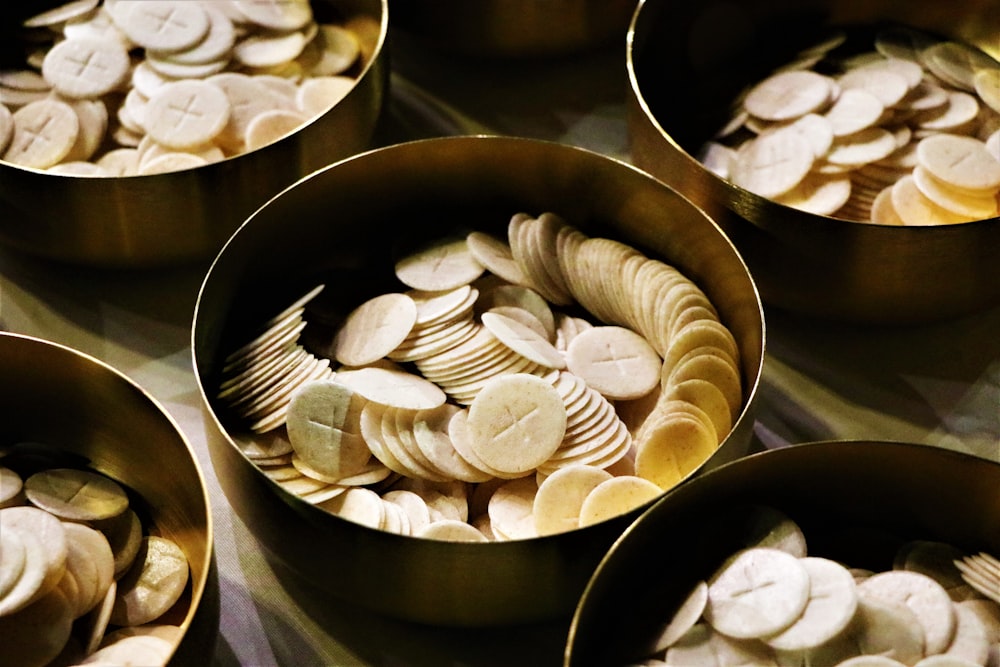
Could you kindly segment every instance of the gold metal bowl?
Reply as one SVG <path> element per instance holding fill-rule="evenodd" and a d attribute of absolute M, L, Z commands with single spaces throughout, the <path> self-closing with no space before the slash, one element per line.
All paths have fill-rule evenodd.
<path fill-rule="evenodd" d="M 480 0 L 474 3 L 461 0 L 390 0 L 394 27 L 418 38 L 430 47 L 477 56 L 501 58 L 524 58 L 568 55 L 616 43 L 624 39 L 635 5 L 635 0 L 547 0 L 541 3 L 534 0 Z"/>
<path fill-rule="evenodd" d="M 0 162 L 0 242 L 24 252 L 69 263 L 111 268 L 140 268 L 211 259 L 240 223 L 270 197 L 299 178 L 327 164 L 369 148 L 387 91 L 388 67 L 385 46 L 388 29 L 387 0 L 315 0 L 329 6 L 352 25 L 361 39 L 364 63 L 355 86 L 340 102 L 290 135 L 252 152 L 192 169 L 161 174 L 113 178 L 66 176 Z"/>
<path fill-rule="evenodd" d="M 777 65 L 790 62 L 798 49 L 817 42 L 827 29 L 894 22 L 966 42 L 996 57 L 1000 46 L 996 37 L 1000 6 L 995 0 L 948 3 L 926 0 L 902 3 L 891 0 L 808 0 L 792 3 L 769 0 L 693 3 L 676 0 L 642 0 L 634 14 L 627 42 L 627 66 L 630 83 L 627 116 L 633 162 L 703 207 L 734 241 L 754 275 L 765 303 L 819 317 L 874 323 L 906 324 L 942 319 L 983 309 L 1000 301 L 1000 224 L 994 219 L 935 227 L 893 227 L 846 221 L 804 212 L 775 203 L 716 176 L 694 157 L 702 144 L 722 126 L 738 93 Z"/>
<path fill-rule="evenodd" d="M 981 550 L 1000 554 L 1000 464 L 970 455 L 925 445 L 866 441 L 831 441 L 798 445 L 754 454 L 693 479 L 673 491 L 638 519 L 611 549 L 594 574 L 576 610 L 566 644 L 564 666 L 575 667 L 634 663 L 698 580 L 706 578 L 731 554 L 750 527 L 740 522 L 741 512 L 754 505 L 767 504 L 785 513 L 803 529 L 810 554 L 835 559 L 852 566 L 877 570 L 890 570 L 895 549 L 904 542 L 917 539 L 943 541 L 974 554 Z"/>
<path fill-rule="evenodd" d="M 744 454 L 749 445 L 764 345 L 763 313 L 751 278 L 735 249 L 709 218 L 683 198 L 637 169 L 599 154 L 561 144 L 519 138 L 475 136 L 421 140 L 387 147 L 344 160 L 305 178 L 270 201 L 242 225 L 214 260 L 200 290 L 193 325 L 193 359 L 207 425 L 207 438 L 214 467 L 227 498 L 267 552 L 319 589 L 395 617 L 440 625 L 488 626 L 568 617 L 594 565 L 636 512 L 579 530 L 537 539 L 479 544 L 449 543 L 405 537 L 349 522 L 290 495 L 260 472 L 235 443 L 250 431 L 216 399 L 223 360 L 251 331 L 319 282 L 341 305 L 358 304 L 392 274 L 394 245 L 405 240 L 434 240 L 457 228 L 504 231 L 513 211 L 555 211 L 584 231 L 625 241 L 681 268 L 706 291 L 737 339 L 742 357 L 746 401 L 733 430 L 705 466 L 711 467 Z"/>
<path fill-rule="evenodd" d="M 176 620 L 182 631 L 173 655 L 176 664 L 211 653 L 218 631 L 218 595 L 213 554 L 213 529 L 206 486 L 196 455 L 177 424 L 155 399 L 121 373 L 97 359 L 67 347 L 41 339 L 10 333 L 0 333 L 0 401 L 4 406 L 4 435 L 0 460 L 54 461 L 65 467 L 85 467 L 107 475 L 133 491 L 142 504 L 140 514 L 149 517 L 160 533 L 176 542 L 186 554 L 190 569 L 186 612 Z"/>

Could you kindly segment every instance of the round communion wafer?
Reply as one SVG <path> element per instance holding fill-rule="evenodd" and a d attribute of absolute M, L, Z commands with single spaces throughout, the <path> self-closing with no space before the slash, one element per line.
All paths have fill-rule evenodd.
<path fill-rule="evenodd" d="M 131 626 L 144 624 L 160 617 L 176 603 L 185 589 L 189 575 L 189 567 L 185 554 L 177 544 L 168 538 L 151 535 L 143 538 L 140 554 L 128 572 L 117 583 L 117 594 L 110 618 L 111 623 L 121 626 Z"/>
<path fill-rule="evenodd" d="M 946 590 L 930 577 L 916 572 L 894 570 L 876 574 L 862 582 L 858 587 L 859 594 L 868 599 L 875 599 L 892 603 L 903 603 L 915 614 L 924 634 L 926 654 L 941 653 L 947 648 L 954 634 L 956 622 L 952 601 Z"/>
<path fill-rule="evenodd" d="M 773 635 L 789 627 L 801 616 L 808 602 L 810 578 L 808 572 L 798 559 L 780 550 L 765 548 L 752 548 L 738 552 L 729 558 L 709 580 L 708 602 L 705 611 L 705 617 L 711 625 L 729 637 L 748 639 Z"/>
<path fill-rule="evenodd" d="M 337 361 L 345 365 L 361 366 L 369 364 L 387 355 L 406 339 L 416 322 L 417 316 L 417 305 L 408 295 L 397 293 L 386 293 L 368 300 L 353 310 L 348 316 L 334 338 L 332 345 L 332 352 Z"/>
<path fill-rule="evenodd" d="M 591 491 L 603 482 L 611 479 L 612 475 L 605 470 L 591 466 L 581 465 L 573 465 L 559 469 L 547 477 L 539 486 L 533 502 L 532 512 L 537 535 L 548 535 L 576 529 L 580 526 L 580 515 L 584 501 Z"/>
<path fill-rule="evenodd" d="M 536 376 L 522 373 L 495 377 L 487 382 L 469 407 L 467 426 L 470 446 L 479 458 L 491 467 L 504 472 L 515 473 L 528 472 L 545 462 L 559 447 L 566 429 L 566 411 L 561 397 L 551 384 Z"/>
<path fill-rule="evenodd" d="M 69 468 L 45 469 L 32 475 L 24 482 L 25 494 L 32 504 L 52 514 L 69 521 L 99 521 L 117 516 L 128 508 L 129 502 L 126 492 L 117 482 L 96 472 Z"/>
<path fill-rule="evenodd" d="M 574 338 L 567 348 L 566 361 L 569 370 L 607 398 L 618 400 L 635 399 L 648 393 L 659 383 L 662 360 L 645 338 L 627 328 L 615 326 L 598 326 L 582 332 Z"/>
<path fill-rule="evenodd" d="M 484 266 L 478 262 L 470 251 L 466 239 L 462 238 L 438 242 L 425 249 L 409 254 L 397 262 L 395 267 L 396 275 L 400 281 L 411 288 L 430 291 L 439 291 L 453 289 L 472 282 L 484 272 Z"/>
<path fill-rule="evenodd" d="M 584 499 L 580 509 L 580 527 L 589 526 L 633 510 L 656 498 L 662 493 L 662 489 L 653 482 L 638 476 L 624 475 L 613 477 L 597 485 Z"/>

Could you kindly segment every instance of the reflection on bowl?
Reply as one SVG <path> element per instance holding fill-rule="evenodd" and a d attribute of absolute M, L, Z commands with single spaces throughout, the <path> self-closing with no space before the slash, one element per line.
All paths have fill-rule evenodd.
<path fill-rule="evenodd" d="M 268 198 L 308 172 L 368 148 L 384 101 L 388 74 L 383 49 L 387 35 L 388 18 L 385 0 L 319 0 L 314 4 L 316 20 L 335 21 L 352 30 L 359 40 L 360 56 L 349 72 L 357 81 L 335 105 L 316 116 L 293 132 L 250 152 L 243 152 L 193 168 L 125 177 L 89 177 L 0 162 L 0 242 L 30 254 L 63 261 L 101 267 L 138 267 L 159 266 L 211 258 L 236 227 Z"/>
<path fill-rule="evenodd" d="M 226 355 L 239 347 L 256 328 L 315 286 L 324 283 L 327 306 L 345 313 L 387 285 L 399 249 L 443 237 L 457 229 L 489 231 L 499 236 L 514 211 L 555 211 L 587 233 L 619 239 L 673 264 L 703 288 L 738 341 L 745 384 L 743 405 L 729 435 L 705 466 L 712 467 L 746 452 L 763 352 L 763 321 L 752 281 L 731 245 L 700 211 L 655 180 L 623 163 L 580 149 L 533 140 L 495 137 L 457 137 L 413 142 L 372 151 L 312 174 L 262 208 L 237 231 L 216 259 L 202 286 L 193 327 L 194 361 L 208 423 L 210 450 L 225 493 L 266 550 L 320 589 L 393 616 L 446 625 L 493 625 L 553 618 L 569 612 L 589 571 L 634 512 L 584 528 L 546 537 L 485 544 L 463 544 L 410 538 L 349 522 L 292 496 L 266 477 L 239 448 L 249 429 L 217 396 Z"/>
<path fill-rule="evenodd" d="M 724 126 L 740 93 L 780 66 L 793 62 L 798 52 L 823 42 L 835 31 L 870 45 L 879 28 L 902 25 L 950 40 L 962 41 L 996 57 L 994 19 L 998 10 L 996 3 L 960 3 L 946 7 L 935 2 L 919 2 L 902 7 L 895 3 L 813 0 L 793 6 L 764 0 L 707 3 L 694 7 L 669 0 L 644 0 L 635 12 L 627 45 L 630 91 L 627 110 L 633 161 L 707 210 L 740 249 L 759 285 L 764 300 L 779 307 L 816 316 L 872 323 L 912 323 L 952 317 L 988 307 L 1000 299 L 997 265 L 989 259 L 1000 249 L 1000 228 L 994 218 L 958 224 L 920 227 L 851 222 L 782 205 L 723 179 L 696 159 L 703 145 Z M 727 40 L 702 38 L 717 25 L 729 26 Z"/>

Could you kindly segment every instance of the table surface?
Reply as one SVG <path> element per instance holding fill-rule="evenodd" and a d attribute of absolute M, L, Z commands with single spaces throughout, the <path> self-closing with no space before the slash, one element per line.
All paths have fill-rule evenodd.
<path fill-rule="evenodd" d="M 546 626 L 465 631 L 416 626 L 375 615 L 353 605 L 321 597 L 266 559 L 243 523 L 230 508 L 211 468 L 190 352 L 190 330 L 197 294 L 208 263 L 128 273 L 70 268 L 0 249 L 0 323 L 5 329 L 66 344 L 111 364 L 146 389 L 177 420 L 202 463 L 212 503 L 221 608 L 213 665 L 552 665 L 560 662 L 569 621 Z M 766 356 L 759 390 L 753 447 L 768 448 L 824 439 L 894 440 L 934 445 L 1000 461 L 1000 308 L 942 323 L 900 329 L 861 327 L 808 319 L 767 308 Z M 469 62 L 431 52 L 401 38 L 393 40 L 390 95 L 375 141 L 376 146 L 430 136 L 478 133 L 516 135 L 570 143 L 629 161 L 624 112 L 627 83 L 622 46 L 574 57 L 536 62 Z"/>

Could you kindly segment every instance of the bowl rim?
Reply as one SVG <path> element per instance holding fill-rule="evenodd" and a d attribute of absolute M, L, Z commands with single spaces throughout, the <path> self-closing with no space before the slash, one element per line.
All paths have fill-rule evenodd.
<path fill-rule="evenodd" d="M 191 599 L 189 607 L 180 625 L 182 632 L 182 640 L 173 646 L 171 655 L 175 654 L 196 621 L 196 617 L 213 576 L 215 554 L 212 506 L 204 473 L 196 452 L 187 436 L 177 421 L 159 400 L 126 374 L 109 363 L 83 351 L 63 343 L 32 335 L 0 330 L 0 341 L 7 339 L 21 340 L 40 349 L 55 349 L 76 358 L 135 391 L 171 429 L 185 449 L 192 467 L 199 481 L 199 493 L 206 510 L 204 518 L 205 528 L 205 559 L 202 576 L 196 581 L 192 576 Z"/>

